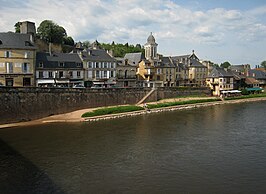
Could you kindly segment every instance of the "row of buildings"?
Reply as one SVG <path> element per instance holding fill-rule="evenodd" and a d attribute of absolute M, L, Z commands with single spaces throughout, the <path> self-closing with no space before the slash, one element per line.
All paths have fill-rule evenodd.
<path fill-rule="evenodd" d="M 55 86 L 62 87 L 72 87 L 78 85 L 88 87 L 149 87 L 202 86 L 210 87 L 215 95 L 219 95 L 222 90 L 228 90 L 237 89 L 240 87 L 258 87 L 265 86 L 266 72 L 259 70 L 251 70 L 249 65 L 235 66 L 227 70 L 214 67 L 212 62 L 207 61 L 200 61 L 193 50 L 191 54 L 179 56 L 164 56 L 157 53 L 158 46 L 152 33 L 148 36 L 147 43 L 144 45 L 145 53 L 128 53 L 122 58 L 115 58 L 107 51 L 103 50 L 98 47 L 97 41 L 89 48 L 85 48 L 81 43 L 77 43 L 75 47 L 70 53 L 54 52 L 50 49 L 48 53 L 39 50 L 35 43 L 35 25 L 31 22 L 21 22 L 21 33 L 0 33 L 0 85 L 5 86 L 26 86 L 49 87 Z"/>

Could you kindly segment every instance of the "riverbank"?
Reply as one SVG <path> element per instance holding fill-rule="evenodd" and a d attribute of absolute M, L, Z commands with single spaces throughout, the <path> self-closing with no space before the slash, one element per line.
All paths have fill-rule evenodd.
<path fill-rule="evenodd" d="M 86 118 L 81 118 L 81 114 L 82 115 L 87 112 L 93 111 L 94 110 L 98 108 L 84 109 L 64 114 L 50 116 L 48 117 L 32 121 L 15 123 L 8 124 L 4 124 L 0 125 L 0 129 L 2 128 L 6 128 L 22 126 L 37 125 L 45 123 L 66 122 L 86 122 L 103 120 L 112 119 L 131 116 L 161 112 L 179 110 L 190 109 L 194 108 L 210 106 L 226 104 L 242 103 L 246 102 L 265 101 L 266 101 L 266 97 L 260 97 L 258 98 L 254 98 L 240 99 L 224 101 L 206 102 L 202 103 L 190 104 L 174 106 L 169 107 L 157 108 L 149 110 L 144 110 L 117 114 L 107 115 L 98 116 Z M 206 97 L 204 98 L 179 98 L 162 100 L 162 102 L 178 101 L 182 101 L 194 99 L 212 99 L 216 97 Z M 157 103 L 159 102 L 155 102 L 153 103 Z"/>

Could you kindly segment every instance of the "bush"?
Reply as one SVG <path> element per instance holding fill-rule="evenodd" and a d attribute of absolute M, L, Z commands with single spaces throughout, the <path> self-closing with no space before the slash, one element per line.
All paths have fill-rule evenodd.
<path fill-rule="evenodd" d="M 246 89 L 242 89 L 244 90 L 241 90 L 241 94 L 244 95 L 248 95 L 249 93 Z"/>

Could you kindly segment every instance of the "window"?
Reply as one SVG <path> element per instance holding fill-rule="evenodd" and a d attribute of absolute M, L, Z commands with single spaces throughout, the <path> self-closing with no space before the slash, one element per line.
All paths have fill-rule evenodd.
<path fill-rule="evenodd" d="M 29 64 L 27 63 L 23 63 L 22 68 L 22 72 L 25 73 L 29 73 Z"/>
<path fill-rule="evenodd" d="M 96 71 L 96 78 L 97 78 L 101 77 L 99 75 L 99 71 Z"/>
<path fill-rule="evenodd" d="M 63 71 L 59 71 L 59 78 L 62 78 L 63 76 Z"/>
<path fill-rule="evenodd" d="M 39 67 L 42 68 L 43 68 L 43 62 L 39 62 Z"/>
<path fill-rule="evenodd" d="M 160 80 L 160 76 L 158 74 L 157 76 L 157 80 Z"/>
<path fill-rule="evenodd" d="M 99 68 L 99 64 L 100 63 L 96 62 L 96 68 Z"/>
<path fill-rule="evenodd" d="M 64 62 L 59 62 L 59 67 L 64 67 Z"/>
<path fill-rule="evenodd" d="M 13 73 L 13 64 L 11 63 L 6 63 L 6 73 Z"/>
<path fill-rule="evenodd" d="M 11 51 L 5 51 L 5 56 L 6 58 L 10 58 L 11 56 Z"/>
<path fill-rule="evenodd" d="M 88 71 L 88 78 L 92 78 L 93 73 L 91 72 L 93 71 Z"/>
<path fill-rule="evenodd" d="M 88 68 L 94 68 L 92 66 L 92 62 L 87 62 L 88 66 Z"/>
<path fill-rule="evenodd" d="M 107 78 L 107 71 L 104 71 L 104 78 Z"/>
<path fill-rule="evenodd" d="M 6 80 L 6 86 L 11 86 L 12 88 L 13 84 L 13 78 L 6 78 L 5 82 Z"/>
<path fill-rule="evenodd" d="M 114 72 L 112 71 L 110 71 L 110 77 L 114 77 Z"/>
<path fill-rule="evenodd" d="M 39 71 L 39 78 L 43 78 L 44 76 L 43 77 L 43 72 L 41 71 Z"/>
<path fill-rule="evenodd" d="M 23 86 L 31 86 L 31 78 L 23 78 Z"/>
<path fill-rule="evenodd" d="M 53 72 L 51 71 L 48 72 L 48 77 L 51 78 L 53 78 Z"/>
<path fill-rule="evenodd" d="M 27 52 L 26 50 L 24 57 L 25 58 L 29 58 L 30 56 L 30 52 Z"/>
<path fill-rule="evenodd" d="M 81 67 L 81 63 L 76 63 L 77 67 Z"/>
<path fill-rule="evenodd" d="M 77 71 L 77 77 L 80 77 L 81 74 L 80 71 Z"/>

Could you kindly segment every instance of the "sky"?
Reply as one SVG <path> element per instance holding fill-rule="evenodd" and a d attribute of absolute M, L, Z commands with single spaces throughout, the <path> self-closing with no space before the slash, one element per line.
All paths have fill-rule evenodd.
<path fill-rule="evenodd" d="M 139 44 L 144 45 L 152 31 L 158 45 L 158 52 L 166 56 L 171 56 L 191 54 L 194 49 L 196 55 L 203 60 L 208 60 L 219 64 L 228 60 L 231 64 L 250 64 L 254 67 L 266 59 L 266 0 L 23 0 L 0 0 L 0 32 L 14 31 L 14 24 L 19 21 L 31 21 L 36 23 L 36 29 L 43 20 L 51 20 L 66 29 L 68 35 L 73 37 L 76 42 L 89 40 L 91 43 L 97 39 L 100 42 L 111 43 L 112 41 L 119 43 Z"/>

